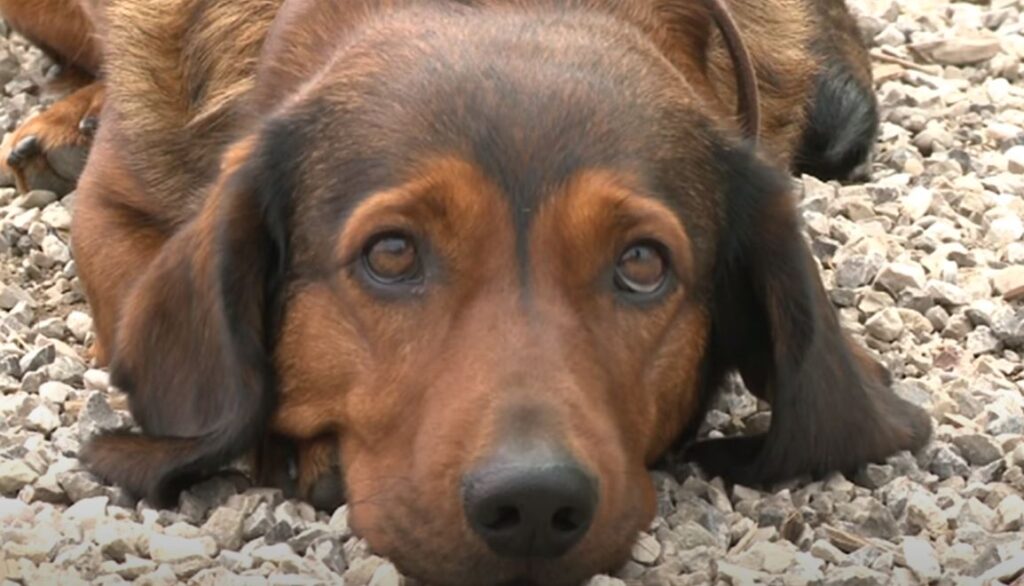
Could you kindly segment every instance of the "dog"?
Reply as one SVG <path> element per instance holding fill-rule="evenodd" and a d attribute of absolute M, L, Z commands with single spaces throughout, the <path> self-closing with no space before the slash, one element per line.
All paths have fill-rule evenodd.
<path fill-rule="evenodd" d="M 749 486 L 852 469 L 928 442 L 929 416 L 892 392 L 888 371 L 843 331 L 804 237 L 789 172 L 844 179 L 867 161 L 879 122 L 868 58 L 843 0 L 5 0 L 0 9 L 16 29 L 92 79 L 59 107 L 99 118 L 90 135 L 72 136 L 80 125 L 43 113 L 7 140 L 8 162 L 24 187 L 46 174 L 48 150 L 88 144 L 73 211 L 72 247 L 96 327 L 95 358 L 126 393 L 140 433 L 103 434 L 84 447 L 81 458 L 99 475 L 157 504 L 173 504 L 181 489 L 246 454 L 256 454 L 261 475 L 287 484 L 287 452 L 294 447 L 297 495 L 328 507 L 347 497 L 353 528 L 406 573 L 434 584 L 571 584 L 618 566 L 655 513 L 655 491 L 646 468 L 677 447 L 709 474 Z M 771 429 L 762 434 L 697 441 L 696 430 L 718 389 L 733 372 L 772 407 Z"/>

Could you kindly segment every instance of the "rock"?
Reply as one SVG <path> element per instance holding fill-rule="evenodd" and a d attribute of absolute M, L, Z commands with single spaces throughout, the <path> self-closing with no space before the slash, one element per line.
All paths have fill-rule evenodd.
<path fill-rule="evenodd" d="M 81 500 L 77 502 L 64 511 L 62 515 L 63 520 L 67 522 L 86 525 L 90 528 L 105 516 L 109 502 L 109 498 L 105 496 L 98 496 Z"/>
<path fill-rule="evenodd" d="M 65 231 L 70 230 L 71 226 L 71 216 L 66 207 L 60 203 L 56 203 L 48 205 L 44 208 L 40 216 L 40 220 L 45 224 L 55 229 Z"/>
<path fill-rule="evenodd" d="M 79 416 L 79 427 L 80 437 L 83 442 L 102 432 L 118 430 L 122 427 L 122 421 L 110 407 L 103 392 L 94 391 L 89 393 L 84 406 Z"/>
<path fill-rule="evenodd" d="M 886 576 L 876 571 L 862 567 L 851 566 L 834 569 L 826 573 L 824 582 L 824 586 L 874 586 L 887 583 Z"/>
<path fill-rule="evenodd" d="M 48 434 L 60 427 L 61 423 L 60 416 L 46 405 L 39 405 L 28 415 L 27 422 L 27 428 L 34 431 L 39 431 Z"/>
<path fill-rule="evenodd" d="M 932 279 L 928 282 L 925 289 L 925 293 L 937 302 L 947 307 L 954 307 L 966 305 L 970 302 L 970 299 L 962 288 L 952 284 Z"/>
<path fill-rule="evenodd" d="M 926 215 L 933 204 L 934 200 L 934 193 L 929 189 L 919 185 L 910 191 L 901 202 L 903 212 L 911 221 L 915 221 L 919 220 Z"/>
<path fill-rule="evenodd" d="M 997 507 L 998 519 L 998 531 L 1021 531 L 1024 527 L 1024 498 L 1016 494 L 1010 494 L 1003 498 Z"/>
<path fill-rule="evenodd" d="M 883 267 L 875 279 L 875 285 L 893 294 L 897 294 L 908 288 L 914 288 L 921 289 L 926 285 L 927 279 L 924 269 L 919 264 L 909 263 L 897 263 L 893 262 Z"/>
<path fill-rule="evenodd" d="M 369 586 L 400 586 L 405 583 L 403 579 L 399 574 L 397 568 L 389 562 L 385 562 L 378 566 L 371 577 L 369 582 Z"/>
<path fill-rule="evenodd" d="M 605 575 L 598 575 L 590 579 L 585 586 L 626 586 L 625 582 L 619 579 Z"/>
<path fill-rule="evenodd" d="M 58 263 L 62 265 L 70 260 L 70 251 L 67 245 L 56 236 L 52 234 L 48 234 L 43 240 L 42 245 L 43 254 L 53 262 Z"/>
<path fill-rule="evenodd" d="M 989 507 L 976 498 L 969 498 L 964 502 L 957 520 L 959 526 L 963 526 L 967 523 L 972 523 L 986 531 L 990 532 L 994 530 L 997 520 L 997 514 Z"/>
<path fill-rule="evenodd" d="M 19 363 L 21 372 L 27 373 L 43 367 L 54 362 L 56 358 L 56 348 L 51 344 L 34 349 L 23 356 Z"/>
<path fill-rule="evenodd" d="M 16 206 L 26 209 L 41 209 L 56 201 L 57 197 L 54 192 L 45 190 L 32 190 L 20 197 L 14 202 Z"/>
<path fill-rule="evenodd" d="M 241 511 L 226 507 L 222 507 L 215 510 L 201 528 L 203 533 L 213 538 L 221 549 L 236 550 L 241 547 L 243 540 L 243 524 L 245 519 Z"/>
<path fill-rule="evenodd" d="M 1024 223 L 1019 216 L 1013 215 L 1005 215 L 991 221 L 987 235 L 988 240 L 996 246 L 1004 246 L 1020 240 L 1024 234 Z"/>
<path fill-rule="evenodd" d="M 251 555 L 226 550 L 222 550 L 216 559 L 219 564 L 233 572 L 244 572 L 253 568 L 254 561 Z"/>
<path fill-rule="evenodd" d="M 46 381 L 40 387 L 38 393 L 41 398 L 55 404 L 63 404 L 74 390 L 72 387 L 64 383 L 55 381 Z"/>
<path fill-rule="evenodd" d="M 1007 163 L 1009 171 L 1013 173 L 1024 174 L 1024 145 L 1015 145 L 1009 149 L 1004 153 Z"/>
<path fill-rule="evenodd" d="M 40 564 L 52 560 L 57 550 L 61 546 L 62 537 L 53 527 L 37 527 L 30 529 L 5 532 L 5 542 L 2 550 L 12 559 L 24 558 L 36 564 Z"/>
<path fill-rule="evenodd" d="M 942 568 L 935 550 L 927 540 L 916 537 L 903 537 L 902 552 L 908 566 L 921 581 L 929 583 L 940 578 L 942 574 Z"/>
<path fill-rule="evenodd" d="M 1001 342 L 988 326 L 980 326 L 968 334 L 965 347 L 971 355 L 976 356 L 998 352 L 1002 347 Z"/>
<path fill-rule="evenodd" d="M 992 281 L 993 287 L 998 294 L 1006 294 L 1014 290 L 1024 286 L 1024 266 L 1014 265 L 997 271 L 993 276 Z"/>
<path fill-rule="evenodd" d="M 978 583 L 986 584 L 990 584 L 996 581 L 1007 582 L 1015 580 L 1024 574 L 1024 553 L 1018 553 L 1012 557 L 996 565 L 981 575 L 978 579 Z"/>
<path fill-rule="evenodd" d="M 916 527 L 925 529 L 932 534 L 938 535 L 945 531 L 948 526 L 948 522 L 942 509 L 937 504 L 933 495 L 922 490 L 915 490 L 908 497 L 906 503 L 907 522 Z"/>
<path fill-rule="evenodd" d="M 84 470 L 73 470 L 56 475 L 58 482 L 72 501 L 77 501 L 106 494 L 105 489 L 92 474 Z"/>
<path fill-rule="evenodd" d="M 105 520 L 96 526 L 94 534 L 94 540 L 104 555 L 118 562 L 126 562 L 130 557 L 139 555 L 141 545 L 146 539 L 146 529 L 141 525 L 128 521 Z"/>
<path fill-rule="evenodd" d="M 12 309 L 19 303 L 25 303 L 30 307 L 34 306 L 35 302 L 32 296 L 19 287 L 11 283 L 6 283 L 0 282 L 0 309 L 8 311 Z"/>
<path fill-rule="evenodd" d="M 738 586 L 750 584 L 763 584 L 768 582 L 769 576 L 765 573 L 745 568 L 741 566 L 723 561 L 719 561 L 716 565 L 719 578 L 725 581 L 726 584 L 730 584 L 734 586 Z"/>
<path fill-rule="evenodd" d="M 825 540 L 817 540 L 811 545 L 810 552 L 812 556 L 825 562 L 830 564 L 837 565 L 846 560 L 847 555 L 829 542 Z"/>
<path fill-rule="evenodd" d="M 253 559 L 257 564 L 272 563 L 287 572 L 301 572 L 303 565 L 302 559 L 285 543 L 280 543 L 272 545 L 265 545 L 256 549 L 252 553 Z"/>
<path fill-rule="evenodd" d="M 898 310 L 894 308 L 888 308 L 871 317 L 865 324 L 865 331 L 874 337 L 885 342 L 891 342 L 897 340 L 904 329 L 904 325 Z"/>
<path fill-rule="evenodd" d="M 124 561 L 112 567 L 113 572 L 125 579 L 131 581 L 136 580 L 142 576 L 156 571 L 157 565 L 155 562 L 132 555 L 126 555 Z"/>
<path fill-rule="evenodd" d="M 69 313 L 65 321 L 68 329 L 78 342 L 84 342 L 91 331 L 93 326 L 93 319 L 87 314 L 77 310 Z"/>
<path fill-rule="evenodd" d="M 140 577 L 135 582 L 135 586 L 174 586 L 180 584 L 180 581 L 174 572 L 171 565 L 167 564 L 160 564 L 155 571 L 151 572 Z"/>
<path fill-rule="evenodd" d="M 0 526 L 9 527 L 19 523 L 31 523 L 34 516 L 30 507 L 22 501 L 15 499 L 0 497 Z"/>
<path fill-rule="evenodd" d="M 857 477 L 858 483 L 870 489 L 877 489 L 889 483 L 896 475 L 893 466 L 868 463 L 860 472 Z"/>
<path fill-rule="evenodd" d="M 346 586 L 367 586 L 378 568 L 386 562 L 377 556 L 371 556 L 354 561 L 344 574 L 344 582 Z"/>
<path fill-rule="evenodd" d="M 661 552 L 661 546 L 655 538 L 649 534 L 643 532 L 633 546 L 631 556 L 633 560 L 641 564 L 648 565 L 653 565 L 657 560 Z"/>
<path fill-rule="evenodd" d="M 949 447 L 945 445 L 939 445 L 933 453 L 930 465 L 929 470 L 944 480 L 956 476 L 964 477 L 968 474 L 970 470 L 967 462 Z"/>
<path fill-rule="evenodd" d="M 953 445 L 958 449 L 960 453 L 967 462 L 974 466 L 983 466 L 1001 458 L 1003 454 L 991 437 L 980 434 L 970 434 L 954 437 L 952 440 Z"/>
<path fill-rule="evenodd" d="M 851 255 L 840 260 L 836 268 L 836 286 L 847 288 L 857 288 L 868 284 L 874 279 L 885 261 L 878 255 Z"/>
<path fill-rule="evenodd" d="M 0 494 L 7 495 L 11 495 L 15 494 L 25 486 L 31 484 L 39 477 L 39 473 L 26 464 L 23 460 L 6 460 L 0 462 Z"/>
<path fill-rule="evenodd" d="M 320 540 L 326 536 L 332 535 L 323 525 L 317 525 L 304 530 L 286 542 L 296 552 L 301 555 L 305 553 L 310 545 Z"/>
<path fill-rule="evenodd" d="M 341 538 L 348 538 L 352 533 L 349 524 L 349 509 L 347 505 L 341 505 L 332 515 L 328 524 L 330 529 Z"/>
<path fill-rule="evenodd" d="M 158 563 L 174 563 L 183 561 L 193 558 L 206 558 L 213 557 L 217 552 L 216 543 L 210 538 L 203 538 L 193 539 L 177 537 L 154 533 L 149 537 L 149 554 L 151 559 Z"/>
<path fill-rule="evenodd" d="M 343 574 L 347 567 L 347 563 L 344 551 L 344 545 L 341 539 L 337 538 L 332 538 L 319 541 L 309 546 L 306 556 L 321 561 L 327 568 L 336 573 Z"/>
<path fill-rule="evenodd" d="M 916 53 L 931 62 L 943 65 L 968 65 L 986 61 L 998 54 L 1001 48 L 999 37 L 988 32 L 977 31 L 970 34 L 964 34 L 935 41 L 922 42 L 911 45 L 911 49 Z"/>

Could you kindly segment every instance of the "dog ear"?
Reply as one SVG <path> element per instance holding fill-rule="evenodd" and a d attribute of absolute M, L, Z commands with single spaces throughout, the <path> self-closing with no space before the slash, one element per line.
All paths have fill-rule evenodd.
<path fill-rule="evenodd" d="M 289 187 L 281 161 L 294 159 L 250 139 L 229 150 L 220 175 L 195 218 L 172 235 L 126 297 L 116 335 L 112 364 L 112 383 L 129 394 L 131 411 L 143 434 L 118 433 L 98 436 L 86 445 L 81 458 L 93 472 L 158 505 L 172 504 L 183 487 L 243 454 L 260 441 L 274 405 L 274 379 L 271 356 L 280 305 L 279 300 L 287 260 L 286 239 Z"/>
<path fill-rule="evenodd" d="M 894 394 L 888 371 L 852 341 L 842 329 L 803 236 L 788 177 L 760 163 L 748 148 L 724 148 L 718 157 L 726 186 L 724 224 L 719 242 L 712 313 L 711 364 L 712 381 L 731 369 L 739 371 L 750 390 L 772 403 L 772 422 L 767 434 L 702 441 L 690 446 L 689 454 L 708 472 L 745 485 L 771 483 L 806 474 L 819 475 L 835 470 L 847 472 L 869 462 L 882 460 L 899 450 L 920 448 L 930 437 L 932 423 L 925 412 Z"/>

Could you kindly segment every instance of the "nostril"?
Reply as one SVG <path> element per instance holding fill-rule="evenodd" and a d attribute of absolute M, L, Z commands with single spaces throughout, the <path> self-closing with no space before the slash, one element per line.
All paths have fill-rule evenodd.
<path fill-rule="evenodd" d="M 582 468 L 571 461 L 539 462 L 528 461 L 507 463 L 499 460 L 471 471 L 464 480 L 463 504 L 469 528 L 476 533 L 491 550 L 502 556 L 549 558 L 561 556 L 583 539 L 594 519 L 599 498 L 596 482 Z"/>
<path fill-rule="evenodd" d="M 562 507 L 556 511 L 552 518 L 552 527 L 557 531 L 565 533 L 570 533 L 578 530 L 582 525 L 579 513 L 575 508 L 569 507 Z"/>
<path fill-rule="evenodd" d="M 490 518 L 482 520 L 481 525 L 487 529 L 494 531 L 502 531 L 512 529 L 519 525 L 520 521 L 520 512 L 516 507 L 510 506 L 503 506 L 495 508 Z"/>

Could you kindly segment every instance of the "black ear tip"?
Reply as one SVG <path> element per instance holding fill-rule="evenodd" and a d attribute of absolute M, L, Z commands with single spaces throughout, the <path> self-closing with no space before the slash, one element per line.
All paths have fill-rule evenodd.
<path fill-rule="evenodd" d="M 157 508 L 167 508 L 175 505 L 183 483 L 177 480 L 175 462 L 167 457 L 172 455 L 173 450 L 161 450 L 163 441 L 127 432 L 108 432 L 94 437 L 83 446 L 78 457 L 89 471 L 106 482 L 120 486 L 133 497 L 142 498 Z"/>
<path fill-rule="evenodd" d="M 905 418 L 910 430 L 909 451 L 916 451 L 925 446 L 931 439 L 933 432 L 932 420 L 928 413 L 920 407 L 907 403 Z"/>

